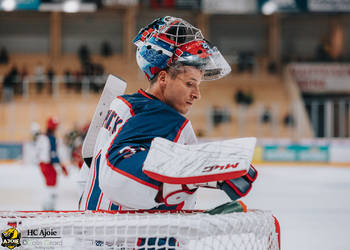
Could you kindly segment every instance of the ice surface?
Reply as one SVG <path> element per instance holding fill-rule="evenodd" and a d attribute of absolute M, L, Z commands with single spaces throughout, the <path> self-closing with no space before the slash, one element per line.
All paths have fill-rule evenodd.
<path fill-rule="evenodd" d="M 297 164 L 293 166 L 262 166 L 256 165 L 259 175 L 250 194 L 243 200 L 249 208 L 257 208 L 272 211 L 279 220 L 281 227 L 281 241 L 283 250 L 314 250 L 342 250 L 350 248 L 350 168 L 346 168 L 327 166 L 302 166 Z M 0 210 L 41 210 L 45 192 L 44 181 L 38 167 L 31 165 L 9 164 L 1 164 L 0 169 Z M 57 210 L 77 210 L 77 204 L 80 196 L 76 182 L 77 168 L 70 168 L 70 177 L 59 176 Z M 222 191 L 201 189 L 197 193 L 197 208 L 210 208 L 229 200 Z"/>

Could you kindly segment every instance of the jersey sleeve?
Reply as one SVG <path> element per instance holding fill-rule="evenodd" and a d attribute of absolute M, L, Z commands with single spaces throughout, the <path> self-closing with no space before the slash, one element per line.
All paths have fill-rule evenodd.
<path fill-rule="evenodd" d="M 178 138 L 173 141 L 180 143 L 181 144 L 191 145 L 189 144 L 197 144 L 197 139 L 192 126 L 191 122 L 188 120 L 186 120 L 183 125 L 183 127 L 179 129 L 177 137 Z"/>
<path fill-rule="evenodd" d="M 99 176 L 100 186 L 104 194 L 110 200 L 116 204 L 131 208 L 144 209 L 150 209 L 158 205 L 155 199 L 156 196 L 159 191 L 160 183 L 151 179 L 142 172 L 142 165 L 147 153 L 146 151 L 139 151 L 130 156 L 118 162 L 117 166 L 112 165 L 106 158 L 102 159 L 101 172 Z"/>

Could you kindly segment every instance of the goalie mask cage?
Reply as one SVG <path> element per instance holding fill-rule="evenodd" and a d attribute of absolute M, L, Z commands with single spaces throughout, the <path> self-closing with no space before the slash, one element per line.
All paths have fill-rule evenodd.
<path fill-rule="evenodd" d="M 269 212 L 260 210 L 248 210 L 247 212 L 211 215 L 200 211 L 150 211 L 115 211 L 111 212 L 95 211 L 64 211 L 34 212 L 29 211 L 21 212 L 0 212 L 0 226 L 3 245 L 5 237 L 19 237 L 21 249 L 140 249 L 157 250 L 164 249 L 196 249 L 200 250 L 207 249 L 219 250 L 224 249 L 230 250 L 237 249 L 280 249 L 278 220 Z M 10 228 L 14 228 L 18 231 L 16 235 L 8 233 Z"/>

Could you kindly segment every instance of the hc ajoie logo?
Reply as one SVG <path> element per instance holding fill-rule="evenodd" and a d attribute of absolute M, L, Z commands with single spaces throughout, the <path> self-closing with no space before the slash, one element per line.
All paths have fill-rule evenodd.
<path fill-rule="evenodd" d="M 28 232 L 27 233 L 28 237 L 33 236 L 33 237 L 36 236 L 44 238 L 49 237 L 53 237 L 57 236 L 57 231 L 56 231 L 52 229 L 40 229 L 42 230 L 36 229 L 30 229 L 26 231 Z"/>
<path fill-rule="evenodd" d="M 15 228 L 11 228 L 5 231 L 1 234 L 2 242 L 1 246 L 6 247 L 10 249 L 12 249 L 16 247 L 21 246 L 20 242 L 21 234 Z"/>

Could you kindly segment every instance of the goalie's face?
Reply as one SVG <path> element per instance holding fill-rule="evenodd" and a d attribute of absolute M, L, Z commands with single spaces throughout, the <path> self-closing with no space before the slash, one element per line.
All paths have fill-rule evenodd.
<path fill-rule="evenodd" d="M 163 84 L 164 88 L 163 90 L 164 102 L 171 106 L 175 109 L 181 114 L 186 115 L 190 110 L 195 101 L 200 98 L 200 92 L 199 87 L 202 76 L 202 72 L 198 69 L 194 67 L 188 66 L 183 66 L 183 71 L 175 76 L 175 77 L 171 75 L 171 73 L 164 72 L 164 80 Z"/>

